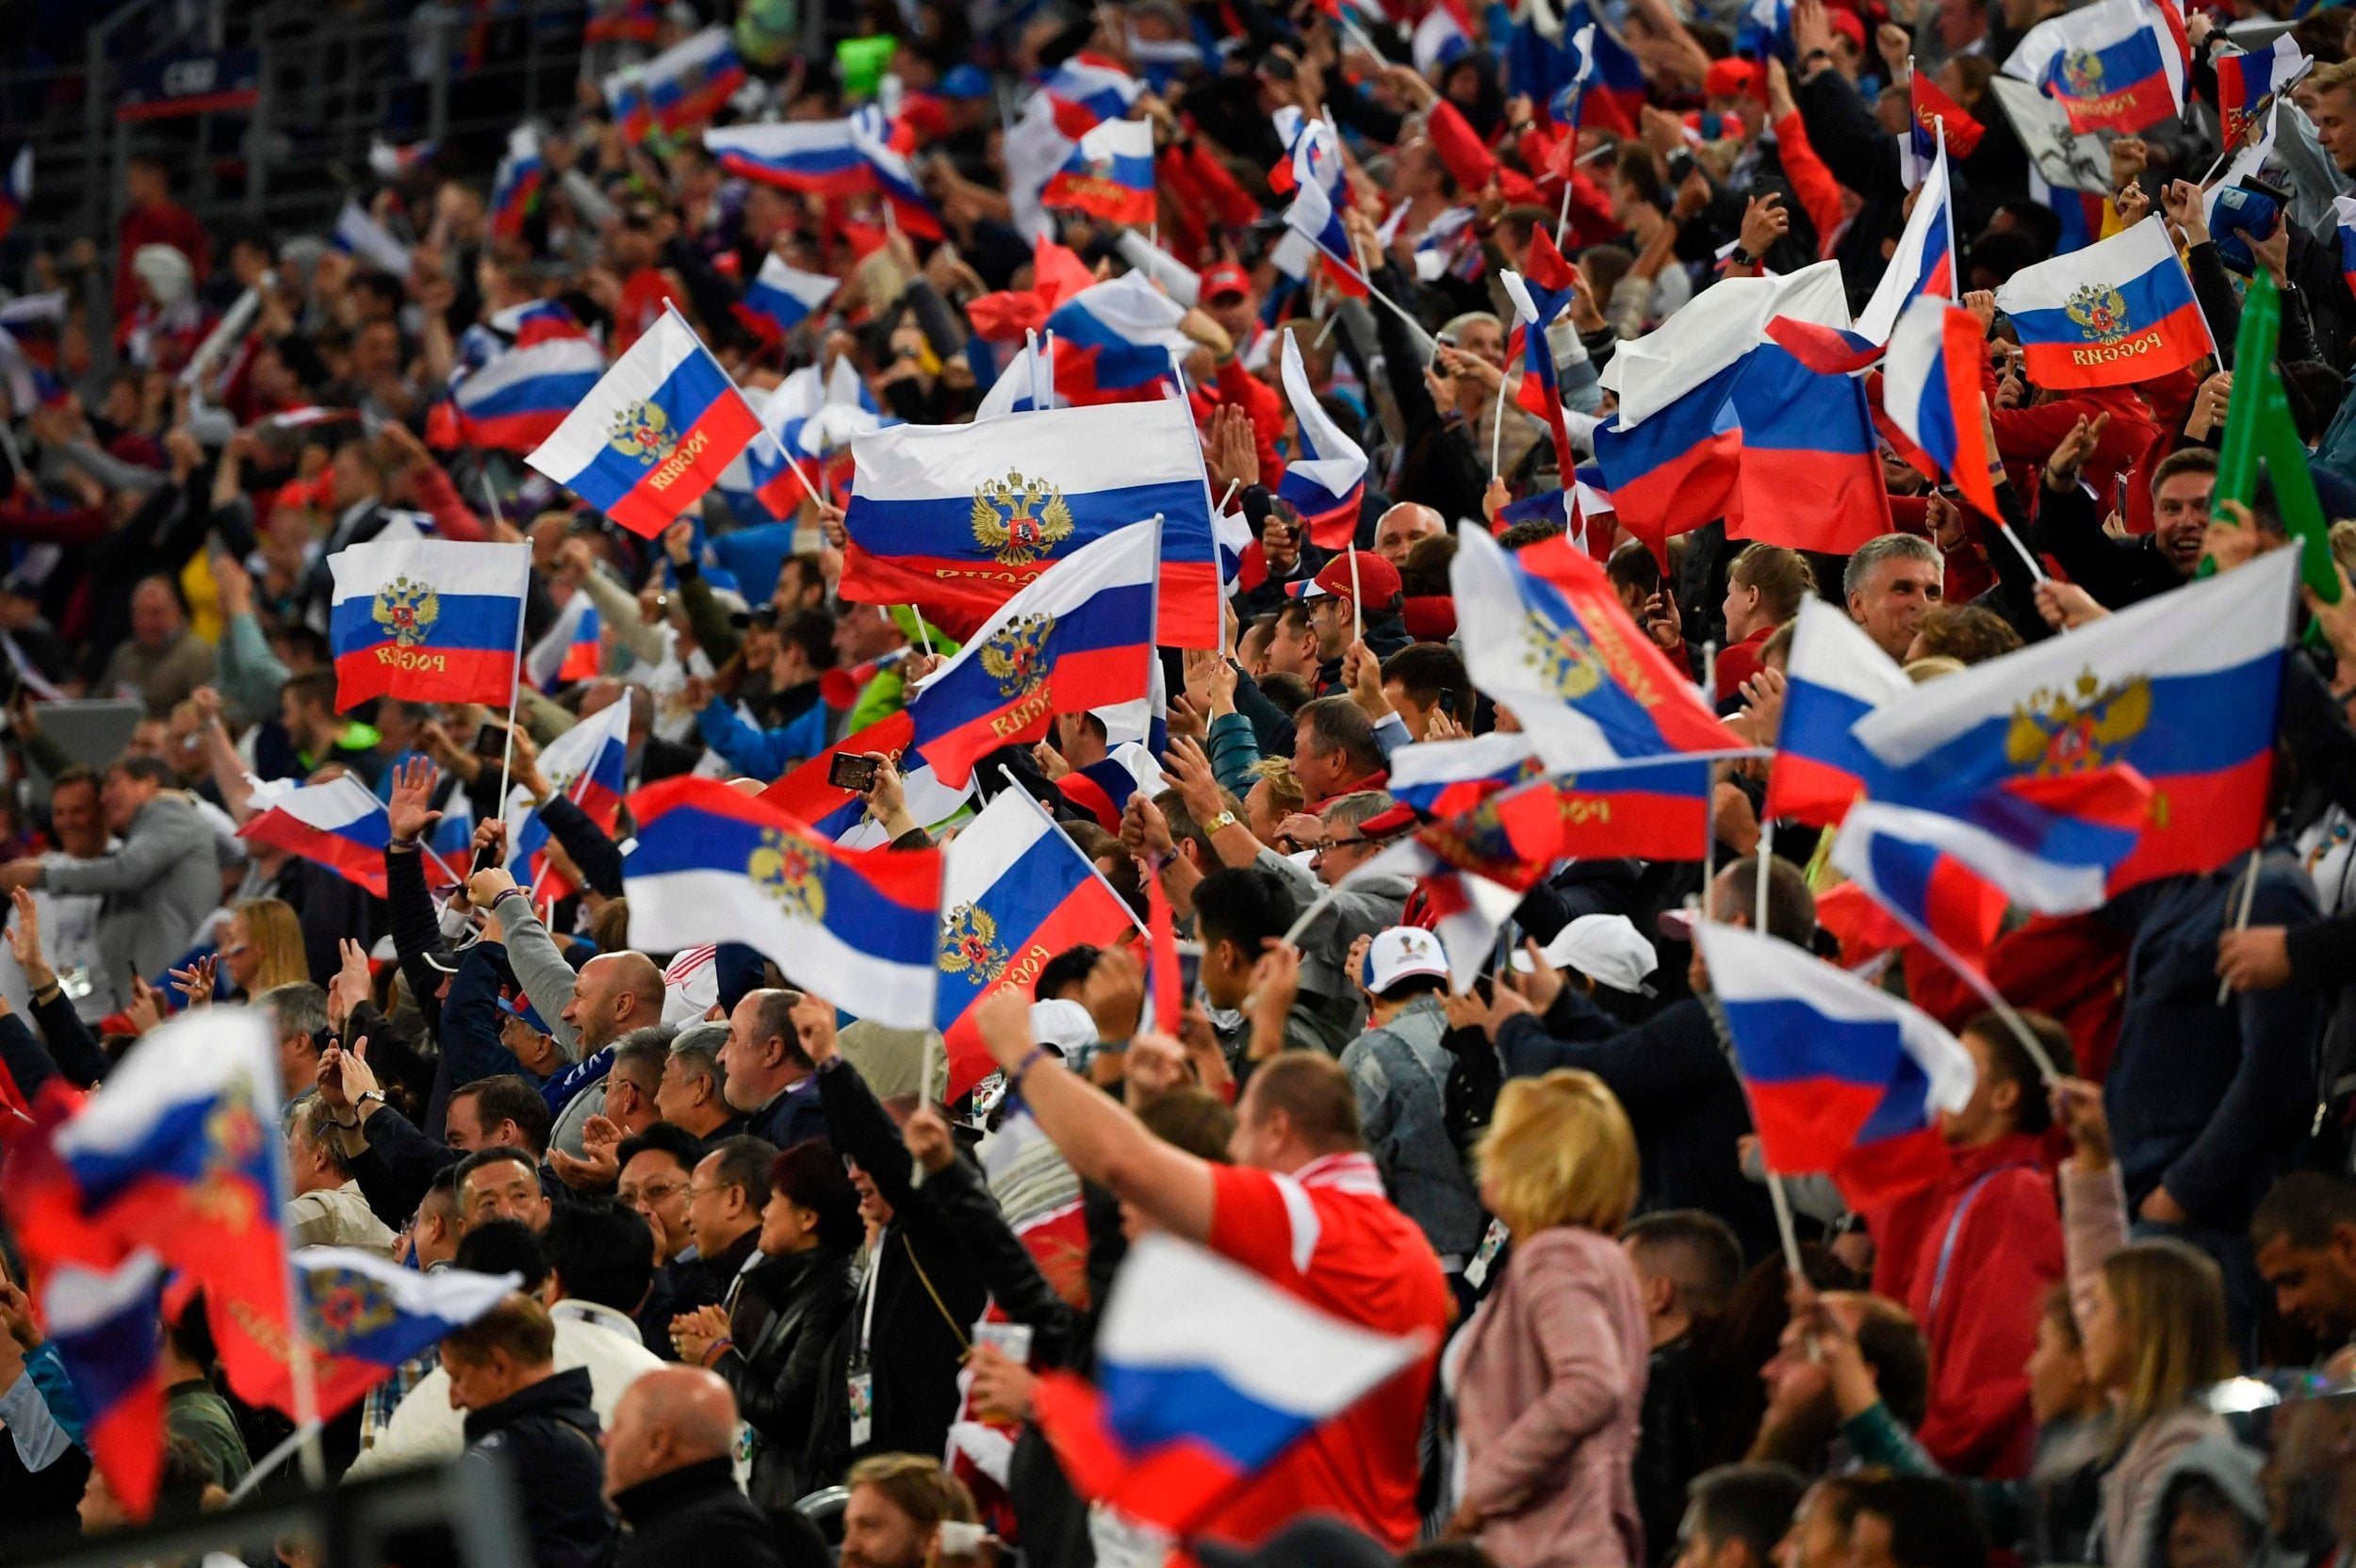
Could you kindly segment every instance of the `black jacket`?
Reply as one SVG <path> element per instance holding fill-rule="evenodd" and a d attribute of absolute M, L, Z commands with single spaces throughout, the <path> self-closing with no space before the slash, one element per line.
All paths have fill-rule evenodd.
<path fill-rule="evenodd" d="M 785 1568 L 767 1518 L 735 1488 L 729 1459 L 722 1456 L 662 1474 L 614 1494 L 613 1501 L 628 1527 L 615 1559 L 615 1568 L 675 1568 L 681 1564 L 704 1564 L 711 1568 Z"/>
<path fill-rule="evenodd" d="M 780 1151 L 803 1141 L 826 1139 L 829 1131 L 815 1082 L 807 1077 L 777 1095 L 766 1105 L 749 1114 L 744 1131 L 772 1144 Z"/>
<path fill-rule="evenodd" d="M 467 1413 L 464 1425 L 469 1462 L 495 1455 L 504 1462 L 521 1509 L 536 1568 L 604 1568 L 614 1554 L 616 1526 L 602 1498 L 604 1472 L 599 1423 L 592 1405 L 589 1371 L 578 1367 L 554 1374 L 493 1405 Z"/>
<path fill-rule="evenodd" d="M 753 1502 L 762 1508 L 786 1509 L 810 1489 L 804 1464 L 828 1352 L 851 1310 L 854 1294 L 849 1258 L 821 1249 L 762 1260 L 747 1276 L 730 1322 L 735 1346 L 722 1354 L 712 1368 L 728 1381 L 756 1439 L 748 1490 Z"/>
<path fill-rule="evenodd" d="M 2095 500 L 2075 485 L 2063 492 L 2042 486 L 2031 549 L 2053 556 L 2070 579 L 2106 608 L 2116 611 L 2184 585 L 2186 580 L 2159 551 L 2156 534 L 2115 538 L 2103 531 Z"/>

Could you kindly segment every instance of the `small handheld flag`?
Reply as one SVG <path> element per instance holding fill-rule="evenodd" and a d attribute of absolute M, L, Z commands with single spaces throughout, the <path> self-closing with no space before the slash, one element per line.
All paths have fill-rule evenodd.
<path fill-rule="evenodd" d="M 2029 379 L 2038 386 L 2056 389 L 2132 384 L 2182 369 L 2216 351 L 2188 276 L 2161 219 L 2156 215 L 2105 240 L 2021 270 L 1995 290 L 1995 304 L 2011 318 L 2026 358 Z"/>
<path fill-rule="evenodd" d="M 2002 519 L 1990 473 L 1998 458 L 1988 444 L 1984 417 L 1985 399 L 1980 377 L 1984 331 L 1977 316 L 1940 298 L 1922 296 L 1910 304 L 1890 334 L 1885 370 L 1884 407 L 1896 426 L 1951 477 L 1965 498 L 1987 518 Z"/>
<path fill-rule="evenodd" d="M 1141 226 L 1152 222 L 1156 215 L 1153 123 L 1148 120 L 1105 120 L 1082 135 L 1071 157 L 1051 176 L 1040 197 L 1045 206 L 1081 211 L 1114 222 Z"/>
<path fill-rule="evenodd" d="M 334 585 L 328 636 L 336 669 L 338 710 L 380 695 L 408 700 L 507 704 L 517 678 L 517 655 L 530 568 L 530 546 L 410 539 L 349 546 L 328 558 Z"/>
<path fill-rule="evenodd" d="M 742 302 L 744 309 L 781 334 L 790 333 L 828 302 L 838 287 L 838 280 L 826 275 L 804 272 L 793 267 L 774 253 L 767 257 Z"/>
<path fill-rule="evenodd" d="M 1281 372 L 1285 393 L 1294 412 L 1301 450 L 1285 467 L 1276 493 L 1300 512 L 1313 546 L 1325 550 L 1349 549 L 1356 537 L 1368 462 L 1363 450 L 1341 432 L 1317 401 L 1310 386 L 1295 335 L 1284 335 Z"/>

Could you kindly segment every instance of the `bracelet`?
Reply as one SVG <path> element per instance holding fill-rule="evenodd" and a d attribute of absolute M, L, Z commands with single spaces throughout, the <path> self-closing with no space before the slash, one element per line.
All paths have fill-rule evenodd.
<path fill-rule="evenodd" d="M 31 1000 L 38 1004 L 43 1004 L 56 1000 L 62 995 L 62 987 L 60 983 L 53 979 L 46 987 L 34 990 Z"/>
<path fill-rule="evenodd" d="M 711 1367 L 719 1355 L 733 1346 L 733 1338 L 724 1337 L 713 1342 L 700 1360 L 699 1365 L 707 1369 Z"/>
<path fill-rule="evenodd" d="M 416 852 L 418 847 L 418 841 L 414 838 L 390 838 L 387 842 L 387 851 L 398 851 Z"/>
<path fill-rule="evenodd" d="M 357 1131 L 361 1125 L 360 1119 L 356 1115 L 352 1120 L 346 1121 L 331 1119 L 331 1124 L 338 1129 L 349 1132 Z"/>
<path fill-rule="evenodd" d="M 1034 1044 L 1008 1079 L 1010 1088 L 1019 1093 L 1027 1073 L 1041 1060 L 1053 1054 L 1044 1044 Z"/>

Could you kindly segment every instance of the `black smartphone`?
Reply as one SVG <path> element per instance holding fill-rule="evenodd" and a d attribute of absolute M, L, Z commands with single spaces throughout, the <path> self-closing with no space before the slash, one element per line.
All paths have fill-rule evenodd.
<path fill-rule="evenodd" d="M 495 868 L 499 863 L 499 844 L 497 840 L 487 840 L 477 848 L 471 860 L 469 874 Z"/>
<path fill-rule="evenodd" d="M 1439 711 L 1452 718 L 1456 716 L 1456 694 L 1453 688 L 1443 687 L 1438 691 L 1436 706 Z"/>
<path fill-rule="evenodd" d="M 857 754 L 838 752 L 830 760 L 827 778 L 831 786 L 863 794 L 873 788 L 878 766 L 873 759 Z"/>
<path fill-rule="evenodd" d="M 480 759 L 498 760 L 504 756 L 507 743 L 507 732 L 504 726 L 486 721 L 478 727 L 473 743 L 474 754 Z"/>
<path fill-rule="evenodd" d="M 1197 993 L 1203 953 L 1203 945 L 1200 941 L 1183 940 L 1177 943 L 1179 970 L 1179 987 L 1182 1004 Z"/>
<path fill-rule="evenodd" d="M 1297 78 L 1297 68 L 1294 61 L 1280 54 L 1270 51 L 1263 55 L 1257 63 L 1257 70 L 1276 81 L 1290 83 Z"/>

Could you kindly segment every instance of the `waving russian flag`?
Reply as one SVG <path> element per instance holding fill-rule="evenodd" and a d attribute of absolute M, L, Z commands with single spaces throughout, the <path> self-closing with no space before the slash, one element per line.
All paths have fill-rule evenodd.
<path fill-rule="evenodd" d="M 704 146 L 728 173 L 786 189 L 832 197 L 857 194 L 871 188 L 868 165 L 853 137 L 848 120 L 771 122 L 707 129 L 703 134 Z"/>
<path fill-rule="evenodd" d="M 955 656 L 924 680 L 908 702 L 914 724 L 913 747 L 947 784 L 967 782 L 974 761 L 1001 745 L 1036 741 L 1046 734 L 1053 715 L 1117 706 L 1151 696 L 1160 520 L 1155 518 L 1115 531 L 1055 564 L 997 610 Z"/>
<path fill-rule="evenodd" d="M 867 818 L 865 796 L 827 782 L 834 756 L 880 754 L 894 759 L 902 770 L 904 792 L 911 817 L 930 825 L 952 818 L 973 792 L 971 782 L 954 789 L 940 782 L 930 768 L 904 756 L 913 738 L 913 722 L 903 708 L 819 753 L 762 791 L 758 798 L 812 826 L 822 837 L 858 848 L 878 826 Z"/>
<path fill-rule="evenodd" d="M 1186 310 L 1158 289 L 1140 272 L 1130 272 L 1081 291 L 1052 311 L 1044 326 L 1053 338 L 1056 392 L 1074 404 L 1162 400 L 1174 385 L 1174 364 L 1192 350 L 1192 341 L 1177 329 Z"/>
<path fill-rule="evenodd" d="M 367 1251 L 331 1247 L 296 1249 L 289 1260 L 304 1304 L 319 1414 L 328 1420 L 351 1406 L 405 1362 L 453 1331 L 479 1318 L 522 1283 L 519 1274 L 489 1275 L 450 1266 L 423 1273 Z M 291 1391 L 284 1391 L 271 1404 L 291 1403 Z"/>
<path fill-rule="evenodd" d="M 545 634 L 527 650 L 524 668 L 527 678 L 540 691 L 547 694 L 577 681 L 596 678 L 601 668 L 602 654 L 599 617 L 586 592 L 576 591 Z"/>
<path fill-rule="evenodd" d="M 2135 135 L 2180 112 L 2184 106 L 2189 49 L 2181 14 L 2170 0 L 2099 0 L 2033 26 L 2004 63 L 2004 73 L 2033 83 L 2062 105 L 2073 134 L 2105 131 Z"/>
<path fill-rule="evenodd" d="M 606 76 L 601 87 L 609 110 L 627 137 L 638 141 L 658 126 L 671 133 L 712 117 L 744 83 L 746 73 L 726 28 L 706 27 L 643 64 Z"/>
<path fill-rule="evenodd" d="M 1415 27 L 1410 42 L 1412 59 L 1418 74 L 1432 78 L 1436 71 L 1453 62 L 1471 49 L 1472 41 L 1465 25 L 1449 4 L 1434 4 Z"/>
<path fill-rule="evenodd" d="M 1648 86 L 1641 62 L 1607 23 L 1594 13 L 1587 0 L 1572 0 L 1562 13 L 1572 72 L 1570 90 L 1577 94 L 1568 116 L 1556 107 L 1553 119 L 1581 129 L 1590 125 L 1625 135 L 1635 135 Z M 1551 101 L 1559 106 L 1563 94 L 1558 90 Z"/>
<path fill-rule="evenodd" d="M 530 546 L 408 539 L 348 546 L 329 558 L 333 585 L 329 635 L 336 670 L 339 710 L 379 695 L 419 701 L 508 703 L 517 679 L 517 649 L 530 570 Z"/>
<path fill-rule="evenodd" d="M 1166 400 L 1050 411 L 968 426 L 901 426 L 855 439 L 856 473 L 843 524 L 849 537 L 840 591 L 852 601 L 952 606 L 977 614 L 990 613 L 1054 565 L 1146 517 L 1162 516 L 1161 616 L 1148 640 L 1170 646 L 1217 647 L 1219 634 L 1217 564 L 1199 436 L 1185 402 Z"/>
<path fill-rule="evenodd" d="M 1391 754 L 1389 792 L 1395 799 L 1428 816 L 1455 818 L 1503 789 L 1544 776 L 1544 769 L 1526 732 L 1496 731 L 1467 739 L 1419 743 L 1402 746 Z"/>
<path fill-rule="evenodd" d="M 938 988 L 933 1025 L 944 1037 L 949 1066 L 947 1099 L 958 1099 L 995 1068 L 972 1017 L 980 1001 L 1004 988 L 1028 995 L 1046 961 L 1076 944 L 1108 947 L 1126 939 L 1137 927 L 1132 913 L 1069 836 L 1022 789 L 1003 789 L 950 842 L 943 852 Z"/>
<path fill-rule="evenodd" d="M 1284 467 L 1276 494 L 1299 510 L 1315 547 L 1333 551 L 1350 548 L 1357 536 L 1367 463 L 1364 450 L 1346 437 L 1326 414 L 1312 392 L 1295 335 L 1284 336 L 1281 372 L 1285 394 L 1294 413 L 1299 438 L 1299 455 Z"/>
<path fill-rule="evenodd" d="M 380 898 L 389 897 L 384 856 L 390 837 L 386 809 L 374 794 L 353 776 L 346 775 L 320 785 L 289 787 L 265 796 L 267 807 L 237 830 L 240 838 L 280 849 L 321 865 Z"/>
<path fill-rule="evenodd" d="M 133 1518 L 143 1520 L 152 1512 L 161 1475 L 166 1442 L 164 1385 L 158 1360 L 163 1266 L 155 1252 L 141 1247 L 110 1271 L 59 1263 L 40 1288 L 41 1321 L 84 1408 L 84 1446 L 109 1490 Z"/>
<path fill-rule="evenodd" d="M 1865 308 L 1857 316 L 1855 331 L 1872 344 L 1886 344 L 1899 317 L 1913 300 L 1929 295 L 1952 300 L 1960 296 L 1955 282 L 1952 197 L 1948 165 L 1943 148 L 1934 148 L 1913 207 L 1890 260 Z"/>
<path fill-rule="evenodd" d="M 2261 52 L 2236 52 L 2217 55 L 2215 61 L 2224 143 L 2229 148 L 2238 145 L 2259 117 L 2268 100 L 2284 93 L 2312 69 L 2313 61 L 2300 51 L 2292 34 L 2278 35 L 2268 49 Z"/>
<path fill-rule="evenodd" d="M 1068 160 L 1049 178 L 1041 196 L 1043 205 L 1077 210 L 1118 223 L 1144 225 L 1153 221 L 1156 210 L 1153 133 L 1150 120 L 1105 119 L 1084 133 Z"/>
<path fill-rule="evenodd" d="M 555 792 L 565 795 L 609 835 L 614 831 L 627 780 L 629 702 L 617 701 L 583 719 L 548 744 L 540 756 L 541 774 Z M 547 858 L 546 850 L 551 837 L 531 792 L 519 784 L 511 788 L 501 814 L 506 824 L 506 868 L 513 878 L 548 899 L 562 898 L 574 890 L 574 884 Z"/>
<path fill-rule="evenodd" d="M 1988 445 L 1982 381 L 1984 327 L 1973 312 L 1926 295 L 1910 305 L 1890 335 L 1884 372 L 1883 407 L 1896 426 L 1947 475 L 1974 508 L 1992 520 L 2001 516 L 1991 480 L 1991 468 L 1998 457 Z"/>
<path fill-rule="evenodd" d="M 1665 563 L 1667 537 L 1697 529 L 1725 514 L 1732 503 L 1741 470 L 1742 432 L 1730 397 L 1743 364 L 1739 360 L 1630 427 L 1624 417 L 1595 425 L 1593 439 L 1597 462 L 1618 521 Z"/>
<path fill-rule="evenodd" d="M 519 237 L 527 215 L 547 175 L 536 124 L 528 122 L 510 132 L 504 156 L 495 172 L 489 202 L 489 221 L 493 235 L 503 239 Z"/>
<path fill-rule="evenodd" d="M 1510 556 L 1478 528 L 1462 527 L 1450 574 L 1467 670 L 1476 685 L 1514 713 L 1550 772 L 1563 773 L 1677 753 L 1712 755 L 1747 751 L 1745 743 L 1719 721 L 1693 684 L 1628 617 L 1602 567 L 1558 534 Z"/>
<path fill-rule="evenodd" d="M 1793 820 L 1820 827 L 1838 824 L 1860 796 L 1871 792 L 1880 771 L 1880 761 L 1853 736 L 1854 726 L 1880 706 L 1904 698 L 1916 689 L 1898 665 L 1847 614 L 1811 595 L 1801 605 L 1787 667 L 1787 684 L 1762 814 L 1767 820 Z"/>
<path fill-rule="evenodd" d="M 652 538 L 693 507 L 761 427 L 750 406 L 673 304 L 664 311 L 526 462 L 641 537 Z"/>
<path fill-rule="evenodd" d="M 1995 303 L 2011 317 L 2026 357 L 2028 376 L 2037 385 L 2054 389 L 2130 384 L 2188 367 L 2215 349 L 2186 273 L 2160 219 L 2154 217 L 2105 240 L 2019 271 L 1995 291 Z"/>
<path fill-rule="evenodd" d="M 1024 344 L 1000 372 L 973 415 L 976 423 L 1009 414 L 1072 406 L 1070 400 L 1055 391 L 1055 351 L 1052 332 L 1042 340 L 1038 330 L 1026 330 Z"/>
<path fill-rule="evenodd" d="M 1101 122 L 1124 119 L 1143 90 L 1141 85 L 1112 61 L 1094 53 L 1081 52 L 1043 74 L 1039 84 L 1052 106 L 1055 126 L 1066 138 L 1077 140 Z"/>
<path fill-rule="evenodd" d="M 2017 844 L 2033 842 L 2046 858 L 2100 864 L 2125 825 L 2118 819 L 2135 792 L 2101 789 L 2096 774 L 2114 763 L 2134 770 L 2152 790 L 2135 847 L 2109 874 L 2112 892 L 2158 875 L 2213 870 L 2256 844 L 2265 820 L 2281 672 L 2298 571 L 2297 551 L 2275 551 L 2230 573 L 2168 592 L 2091 625 L 1916 689 L 1907 702 L 1883 707 L 1857 725 L 1855 737 L 1884 764 L 1876 797 L 1972 819 Z"/>
<path fill-rule="evenodd" d="M 718 780 L 677 776 L 635 792 L 639 834 L 624 866 L 633 947 L 667 953 L 709 942 L 743 942 L 777 962 L 794 985 L 816 992 L 854 1015 L 896 1028 L 929 1029 L 934 1020 L 941 859 L 939 849 L 847 851 L 815 837 L 809 825 Z"/>
<path fill-rule="evenodd" d="M 1916 158 L 1927 168 L 1941 144 L 1957 158 L 1970 158 L 1986 131 L 1980 122 L 1944 92 L 1932 78 L 1917 69 L 1910 72 L 1911 140 Z"/>
<path fill-rule="evenodd" d="M 1845 555 L 1892 527 L 1871 405 L 1861 378 L 1815 370 L 1779 345 L 1768 341 L 1747 353 L 1729 390 L 1729 403 L 1740 427 L 1739 481 L 1726 515 L 1726 537 Z"/>
<path fill-rule="evenodd" d="M 1709 825 L 1710 761 L 1679 758 L 1587 769 L 1514 785 L 1480 801 L 1467 812 L 1419 828 L 1415 838 L 1447 864 L 1524 893 L 1563 858 L 1632 857 L 1652 860 L 1699 860 L 1704 855 Z"/>
<path fill-rule="evenodd" d="M 1040 1423 L 1078 1494 L 1143 1525 L 1182 1539 L 1215 1511 L 1241 1484 L 1363 1396 L 1432 1351 L 1425 1337 L 1384 1337 L 1328 1316 L 1224 1259 L 1169 1235 L 1152 1233 L 1132 1247 L 1106 1302 L 1098 1334 L 1096 1388 L 1060 1371 L 1040 1376 L 1037 1400 Z"/>
<path fill-rule="evenodd" d="M 1519 359 L 1521 369 L 1514 400 L 1522 408 L 1544 421 L 1552 436 L 1560 475 L 1572 476 L 1576 466 L 1563 419 L 1562 400 L 1547 329 L 1574 300 L 1578 279 L 1542 227 L 1533 230 L 1521 272 L 1502 270 L 1501 282 L 1515 307 L 1515 318 L 1505 352 L 1509 365 Z"/>
<path fill-rule="evenodd" d="M 1350 201 L 1338 136 L 1330 124 L 1301 116 L 1297 134 L 1290 138 L 1289 173 L 1294 196 L 1284 216 L 1288 232 L 1323 259 L 1335 285 L 1351 297 L 1364 298 L 1368 288 L 1342 218 Z"/>
<path fill-rule="evenodd" d="M 1735 1058 L 1770 1171 L 1779 1175 L 1828 1173 L 1856 1208 L 1880 1203 L 1937 1180 L 1949 1167 L 1937 1126 L 1937 1113 L 1961 1111 L 1976 1082 L 1972 1059 L 1957 1040 L 1929 1016 L 1800 948 L 1745 928 L 1698 922 L 1693 933 L 1733 1042 Z"/>
<path fill-rule="evenodd" d="M 848 122 L 853 144 L 866 165 L 870 183 L 890 207 L 890 217 L 903 230 L 916 238 L 937 240 L 945 237 L 941 220 L 906 157 L 914 145 L 912 134 L 871 104 L 853 112 Z"/>
<path fill-rule="evenodd" d="M 32 200 L 34 149 L 28 144 L 20 149 L 9 164 L 5 180 L 0 180 L 0 238 L 5 238 Z"/>
<path fill-rule="evenodd" d="M 443 450 L 470 446 L 526 454 L 552 434 L 571 410 L 593 391 L 605 368 L 604 351 L 560 303 L 538 302 L 498 312 L 488 323 L 470 328 L 460 344 L 460 366 L 453 370 L 450 395 L 429 412 L 427 440 Z"/>
<path fill-rule="evenodd" d="M 838 280 L 830 276 L 804 272 L 789 265 L 780 254 L 772 253 L 766 257 L 752 285 L 747 288 L 741 307 L 760 320 L 769 323 L 778 335 L 789 334 L 827 302 L 838 287 Z"/>

